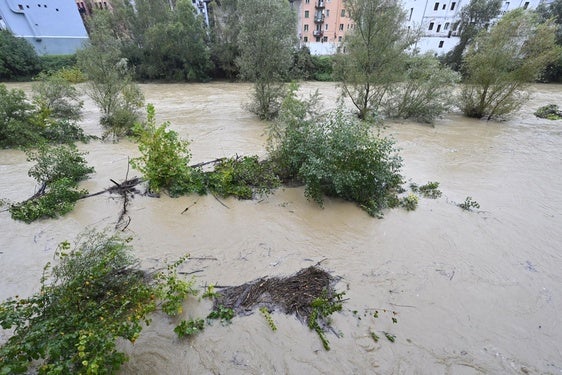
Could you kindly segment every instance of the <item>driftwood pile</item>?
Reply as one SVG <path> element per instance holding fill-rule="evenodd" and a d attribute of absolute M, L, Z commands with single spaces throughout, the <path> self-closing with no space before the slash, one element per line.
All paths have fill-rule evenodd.
<path fill-rule="evenodd" d="M 284 277 L 261 278 L 238 286 L 224 287 L 220 292 L 220 296 L 215 299 L 213 308 L 217 310 L 220 306 L 233 309 L 239 315 L 247 315 L 257 308 L 265 307 L 270 311 L 278 311 L 288 314 L 294 314 L 302 323 L 306 322 L 312 311 L 312 302 L 319 297 L 332 297 L 336 293 L 334 287 L 338 279 L 316 265 L 303 269 L 292 276 Z"/>

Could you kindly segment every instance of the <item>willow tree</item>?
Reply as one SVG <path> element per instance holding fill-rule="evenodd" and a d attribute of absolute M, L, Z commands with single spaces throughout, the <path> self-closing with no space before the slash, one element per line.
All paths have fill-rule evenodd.
<path fill-rule="evenodd" d="M 556 60 L 561 52 L 561 47 L 556 45 L 556 28 L 553 22 L 538 23 L 536 15 L 532 13 L 519 8 L 508 13 L 493 27 L 488 31 L 483 31 L 478 35 L 465 56 L 465 64 L 467 79 L 461 93 L 459 106 L 466 116 L 480 118 L 484 117 L 488 119 L 495 118 L 501 119 L 519 108 L 528 97 L 526 89 L 529 83 L 537 80 L 547 65 Z"/>
<path fill-rule="evenodd" d="M 392 88 L 394 84 L 402 81 L 408 56 L 407 50 L 415 41 L 415 34 L 404 28 L 405 14 L 400 2 L 396 0 L 347 0 L 346 7 L 355 25 L 353 30 L 345 38 L 342 49 L 336 58 L 335 75 L 340 82 L 342 94 L 349 97 L 357 109 L 359 118 L 365 120 L 378 111 L 384 97 Z"/>
<path fill-rule="evenodd" d="M 296 29 L 296 16 L 287 0 L 247 0 L 239 3 L 239 18 L 241 27 L 238 39 L 240 54 L 236 61 L 240 71 L 241 77 L 254 83 L 253 99 L 248 109 L 262 119 L 271 119 L 277 116 L 281 100 L 285 93 L 285 86 L 284 81 L 292 64 L 293 54 L 296 44 L 296 38 L 292 31 Z"/>

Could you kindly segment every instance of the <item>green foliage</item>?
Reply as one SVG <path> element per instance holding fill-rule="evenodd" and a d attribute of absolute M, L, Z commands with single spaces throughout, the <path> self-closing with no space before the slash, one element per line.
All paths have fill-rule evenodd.
<path fill-rule="evenodd" d="M 40 74 L 37 78 L 38 82 L 34 83 L 32 88 L 33 92 L 32 100 L 38 111 L 40 116 L 46 121 L 47 118 L 62 120 L 77 121 L 81 119 L 81 113 L 83 106 L 83 102 L 77 89 L 64 79 L 55 75 Z"/>
<path fill-rule="evenodd" d="M 25 299 L 9 299 L 0 305 L 0 322 L 4 329 L 15 328 L 14 335 L 0 348 L 1 373 L 24 373 L 36 366 L 40 374 L 70 373 L 81 374 L 102 374 L 115 373 L 121 364 L 126 361 L 126 356 L 116 349 L 116 338 L 122 338 L 135 342 L 149 313 L 155 309 L 155 303 L 150 297 L 153 293 L 153 288 L 145 282 L 145 275 L 135 268 L 137 262 L 132 256 L 126 240 L 105 234 L 91 233 L 80 239 L 72 251 L 68 242 L 62 243 L 57 252 L 58 264 L 50 272 L 47 264 L 41 286 L 41 292 Z"/>
<path fill-rule="evenodd" d="M 393 0 L 347 0 L 346 9 L 351 13 L 351 17 L 355 24 L 355 29 L 347 33 L 343 44 L 342 53 L 338 54 L 335 62 L 334 73 L 336 78 L 340 83 L 342 95 L 350 98 L 357 111 L 358 117 L 363 120 L 371 120 L 379 111 L 383 98 L 396 83 L 402 81 L 404 73 L 407 56 L 406 50 L 412 46 L 417 36 L 405 28 L 405 14 L 400 2 Z"/>
<path fill-rule="evenodd" d="M 277 330 L 277 326 L 276 326 L 274 321 L 269 310 L 265 307 L 261 307 L 259 310 L 262 314 L 266 320 L 271 330 L 275 332 Z"/>
<path fill-rule="evenodd" d="M 199 333 L 204 330 L 205 325 L 205 321 L 202 319 L 191 319 L 188 321 L 182 320 L 179 325 L 174 328 L 174 332 L 181 338 L 192 336 Z"/>
<path fill-rule="evenodd" d="M 0 62 L 0 80 L 28 79 L 35 74 L 41 69 L 41 62 L 34 49 L 25 39 L 16 37 L 7 30 L 0 30 Z"/>
<path fill-rule="evenodd" d="M 313 76 L 314 80 L 321 81 L 333 81 L 333 68 L 334 60 L 333 56 L 312 56 L 312 60 L 314 67 Z"/>
<path fill-rule="evenodd" d="M 143 327 L 151 322 L 149 314 L 157 309 L 158 297 L 167 294 L 171 285 L 166 276 L 154 279 L 138 268 L 139 261 L 132 255 L 130 240 L 102 232 L 91 231 L 82 235 L 72 249 L 68 242 L 62 242 L 56 253 L 58 264 L 51 269 L 50 264 L 46 264 L 40 292 L 28 298 L 7 300 L 0 305 L 0 323 L 3 329 L 14 329 L 13 334 L 0 348 L 0 374 L 34 373 L 45 374 L 115 374 L 127 359 L 117 346 L 117 340 L 124 339 L 134 343 L 139 336 Z M 176 277 L 175 272 L 169 270 L 168 277 Z M 177 261 L 171 268 L 175 269 L 180 265 Z"/>
<path fill-rule="evenodd" d="M 556 37 L 557 46 L 562 46 L 562 0 L 555 0 L 550 2 L 541 2 L 536 9 L 538 15 L 542 22 L 552 19 L 557 26 Z M 562 82 L 562 54 L 560 54 L 557 60 L 548 65 L 540 80 L 548 82 Z"/>
<path fill-rule="evenodd" d="M 443 63 L 455 71 L 459 72 L 463 71 L 463 59 L 466 49 L 474 40 L 480 31 L 487 29 L 492 21 L 500 15 L 501 8 L 503 4 L 503 0 L 471 0 L 469 4 L 462 7 L 460 14 L 460 20 L 452 26 L 452 30 L 455 30 L 459 36 L 459 41 L 457 45 L 443 57 Z"/>
<path fill-rule="evenodd" d="M 457 204 L 457 206 L 458 206 L 464 210 L 468 211 L 472 211 L 473 207 L 475 209 L 479 209 L 480 207 L 479 203 L 471 199 L 473 198 L 469 196 L 470 197 L 466 197 L 465 201 L 462 203 Z"/>
<path fill-rule="evenodd" d="M 131 160 L 132 166 L 140 171 L 149 184 L 149 188 L 155 192 L 166 190 L 173 196 L 184 194 L 197 191 L 192 182 L 194 171 L 187 166 L 191 157 L 188 142 L 181 140 L 176 132 L 168 129 L 170 124 L 167 122 L 159 126 L 156 125 L 155 112 L 154 106 L 150 104 L 147 107 L 147 120 L 145 124 L 136 124 L 135 129 L 135 134 L 139 143 L 140 157 Z"/>
<path fill-rule="evenodd" d="M 370 331 L 370 333 L 369 331 L 371 337 L 374 341 L 376 343 L 378 342 L 380 338 L 379 337 L 375 332 Z"/>
<path fill-rule="evenodd" d="M 94 171 L 93 167 L 88 167 L 84 158 L 85 153 L 80 153 L 74 145 L 68 145 L 54 146 L 42 145 L 36 150 L 27 150 L 28 161 L 36 162 L 27 174 L 36 180 L 41 186 L 40 191 L 30 199 L 13 205 L 9 209 L 13 219 L 29 223 L 45 217 L 54 218 L 64 215 L 72 210 L 77 200 L 87 194 L 87 190 L 77 190 L 78 182 Z"/>
<path fill-rule="evenodd" d="M 213 284 L 209 285 L 208 285 L 205 291 L 202 295 L 201 298 L 215 299 L 216 298 L 220 297 L 220 295 L 219 293 L 215 291 L 215 288 Z"/>
<path fill-rule="evenodd" d="M 189 255 L 185 255 L 172 264 L 168 265 L 166 272 L 159 272 L 154 278 L 159 284 L 157 292 L 157 296 L 161 301 L 161 310 L 170 316 L 175 316 L 181 314 L 183 311 L 183 303 L 187 296 L 191 295 L 195 296 L 198 292 L 193 286 L 195 282 L 193 279 L 188 281 L 180 278 L 177 272 L 177 268 L 189 258 Z"/>
<path fill-rule="evenodd" d="M 412 193 L 402 199 L 401 202 L 401 206 L 402 206 L 408 211 L 412 211 L 416 209 L 418 204 L 419 200 L 418 196 Z"/>
<path fill-rule="evenodd" d="M 330 349 L 329 342 L 325 335 L 325 329 L 330 326 L 331 322 L 330 316 L 335 312 L 342 310 L 343 304 L 342 299 L 346 292 L 342 292 L 329 296 L 325 293 L 321 296 L 313 300 L 311 304 L 312 309 L 308 319 L 308 326 L 317 333 L 322 343 L 325 350 L 329 351 Z"/>
<path fill-rule="evenodd" d="M 397 118 L 411 118 L 421 122 L 429 123 L 433 123 L 435 119 L 451 107 L 453 100 L 452 90 L 454 85 L 459 82 L 460 78 L 459 74 L 454 72 L 448 68 L 441 66 L 438 60 L 434 57 L 429 55 L 417 56 L 412 57 L 408 63 L 404 82 L 398 85 L 398 88 L 384 99 L 384 111 L 387 116 Z"/>
<path fill-rule="evenodd" d="M 426 184 L 418 187 L 419 192 L 421 193 L 423 197 L 428 198 L 434 199 L 439 198 L 442 194 L 442 192 L 438 189 L 439 185 L 439 182 L 429 182 Z"/>
<path fill-rule="evenodd" d="M 261 0 L 249 0 L 238 3 L 239 11 L 240 32 L 238 36 L 238 44 L 240 51 L 240 55 L 236 60 L 242 78 L 255 83 L 251 102 L 248 109 L 262 119 L 271 119 L 277 116 L 281 100 L 285 93 L 283 82 L 287 77 L 293 58 L 293 51 L 296 44 L 296 37 L 286 30 L 294 30 L 296 25 L 296 18 L 288 1 L 265 2 Z"/>
<path fill-rule="evenodd" d="M 62 143 L 72 142 L 77 140 L 86 141 L 87 139 L 82 130 L 74 121 L 69 121 L 65 115 L 73 112 L 79 114 L 79 109 L 71 107 L 73 102 L 76 106 L 80 102 L 75 102 L 74 89 L 55 88 L 59 83 L 44 82 L 36 86 L 37 90 L 32 104 L 28 101 L 23 91 L 16 89 L 8 90 L 5 85 L 0 84 L 0 147 L 34 146 L 43 142 Z M 49 97 L 52 93 L 53 97 Z"/>
<path fill-rule="evenodd" d="M 396 339 L 396 336 L 391 334 L 387 332 L 383 332 L 385 336 L 390 342 L 394 343 Z"/>
<path fill-rule="evenodd" d="M 558 120 L 562 119 L 562 110 L 560 110 L 558 106 L 554 104 L 548 104 L 550 105 L 543 106 L 538 109 L 534 114 L 536 117 L 543 118 L 551 120 Z"/>
<path fill-rule="evenodd" d="M 87 79 L 83 72 L 76 66 L 72 67 L 65 67 L 51 74 L 52 76 L 61 78 L 66 81 L 74 84 L 86 82 Z"/>
<path fill-rule="evenodd" d="M 27 151 L 27 160 L 35 163 L 27 174 L 41 184 L 45 183 L 48 184 L 60 179 L 66 178 L 75 183 L 86 178 L 87 175 L 94 172 L 93 167 L 88 167 L 84 157 L 87 153 L 81 152 L 73 145 L 66 145 L 54 146 L 42 145 L 37 149 Z"/>
<path fill-rule="evenodd" d="M 207 188 L 212 192 L 224 197 L 230 196 L 234 196 L 240 199 L 252 199 L 255 194 L 261 195 L 269 193 L 273 189 L 279 186 L 280 182 L 273 170 L 273 166 L 271 162 L 267 161 L 260 162 L 257 156 L 245 156 L 225 159 L 216 164 L 213 171 L 205 173 Z"/>
<path fill-rule="evenodd" d="M 22 90 L 16 89 L 8 90 L 5 85 L 0 84 L 0 147 L 14 147 L 37 143 L 41 141 L 42 137 L 40 136 L 41 128 L 37 123 L 32 121 L 32 113 L 33 107 L 27 100 L 25 94 Z"/>
<path fill-rule="evenodd" d="M 93 31 L 90 34 L 90 44 L 77 53 L 78 65 L 89 80 L 86 87 L 86 92 L 99 108 L 102 114 L 100 122 L 105 131 L 105 136 L 110 136 L 118 137 L 132 134 L 132 129 L 139 116 L 139 110 L 143 105 L 144 97 L 138 86 L 132 82 L 132 71 L 128 65 L 128 61 L 123 56 L 121 51 L 122 43 L 111 32 L 111 19 L 109 14 L 105 12 L 96 12 L 94 16 L 89 19 L 89 25 Z"/>
<path fill-rule="evenodd" d="M 498 23 L 488 31 L 481 32 L 471 46 L 465 57 L 465 64 L 467 75 L 467 81 L 461 93 L 459 106 L 466 116 L 479 118 L 484 117 L 488 119 L 495 118 L 501 119 L 515 111 L 524 103 L 528 96 L 525 90 L 528 83 L 538 79 L 546 66 L 560 56 L 562 48 L 555 45 L 555 27 L 552 22 L 537 24 L 536 19 L 532 14 L 519 8 L 504 15 Z"/>
<path fill-rule="evenodd" d="M 235 315 L 235 313 L 233 309 L 225 307 L 221 305 L 216 309 L 212 311 L 211 312 L 207 317 L 208 320 L 220 320 L 222 324 L 229 324 Z"/>
<path fill-rule="evenodd" d="M 73 68 L 76 64 L 76 55 L 44 55 L 39 57 L 41 62 L 42 72 L 49 74 L 53 74 L 64 69 L 69 69 Z"/>
<path fill-rule="evenodd" d="M 69 178 L 62 178 L 52 182 L 49 186 L 49 190 L 44 194 L 38 197 L 12 205 L 9 210 L 13 219 L 23 221 L 29 224 L 34 221 L 43 218 L 56 218 L 72 211 L 77 200 L 88 193 L 86 190 L 76 190 L 77 184 Z"/>

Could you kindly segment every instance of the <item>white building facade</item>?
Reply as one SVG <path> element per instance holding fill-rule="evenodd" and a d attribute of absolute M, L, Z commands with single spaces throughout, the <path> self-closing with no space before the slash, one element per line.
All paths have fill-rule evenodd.
<path fill-rule="evenodd" d="M 420 29 L 422 36 L 413 48 L 421 53 L 429 52 L 440 55 L 452 50 L 459 40 L 457 27 L 462 7 L 469 4 L 471 0 L 403 0 L 403 6 L 406 12 L 406 27 L 413 30 Z M 298 34 L 301 46 L 307 46 L 313 55 L 328 55 L 336 53 L 342 45 L 344 34 L 353 29 L 354 25 L 350 18 L 346 17 L 345 0 L 294 0 L 292 3 L 298 14 Z M 500 16 L 511 10 L 518 8 L 533 9 L 545 0 L 527 0 L 507 1 L 503 0 Z"/>

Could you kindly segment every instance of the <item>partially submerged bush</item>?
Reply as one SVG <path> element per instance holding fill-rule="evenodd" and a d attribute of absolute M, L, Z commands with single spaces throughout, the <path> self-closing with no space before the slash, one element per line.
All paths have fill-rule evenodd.
<path fill-rule="evenodd" d="M 82 236 L 73 248 L 68 242 L 62 242 L 56 253 L 57 265 L 50 269 L 50 264 L 46 265 L 40 291 L 30 297 L 10 299 L 0 304 L 0 325 L 5 329 L 14 329 L 13 335 L 0 348 L 0 374 L 36 373 L 49 374 L 114 374 L 127 359 L 126 355 L 118 350 L 116 343 L 118 339 L 124 339 L 134 343 L 145 324 L 150 324 L 149 314 L 156 309 L 159 298 L 167 303 L 167 296 L 175 296 L 182 301 L 193 290 L 190 283 L 177 278 L 176 269 L 184 258 L 170 266 L 167 273 L 160 273 L 154 278 L 139 269 L 128 239 L 104 233 L 92 232 Z"/>
<path fill-rule="evenodd" d="M 88 167 L 84 158 L 85 153 L 81 153 L 72 145 L 51 146 L 43 145 L 36 150 L 27 151 L 28 161 L 37 162 L 28 172 L 29 176 L 33 178 L 41 185 L 37 193 L 31 199 L 12 205 L 9 209 L 13 219 L 30 223 L 38 219 L 47 217 L 54 218 L 66 214 L 72 210 L 77 200 L 82 196 L 87 194 L 87 190 L 78 190 L 78 182 L 94 171 L 93 167 Z"/>
<path fill-rule="evenodd" d="M 306 196 L 322 205 L 324 195 L 333 196 L 356 202 L 371 215 L 379 214 L 381 209 L 387 207 L 402 183 L 400 172 L 402 162 L 396 151 L 393 141 L 373 134 L 369 124 L 345 115 L 341 110 L 337 110 L 326 117 L 314 113 L 310 104 L 295 98 L 295 86 L 285 100 L 280 118 L 281 124 L 273 135 L 271 144 L 272 158 L 283 178 L 296 180 L 304 183 Z"/>
<path fill-rule="evenodd" d="M 536 117 L 543 118 L 551 120 L 558 120 L 562 119 L 562 110 L 559 109 L 558 105 L 552 104 L 548 104 L 548 105 L 540 107 L 534 114 Z"/>

